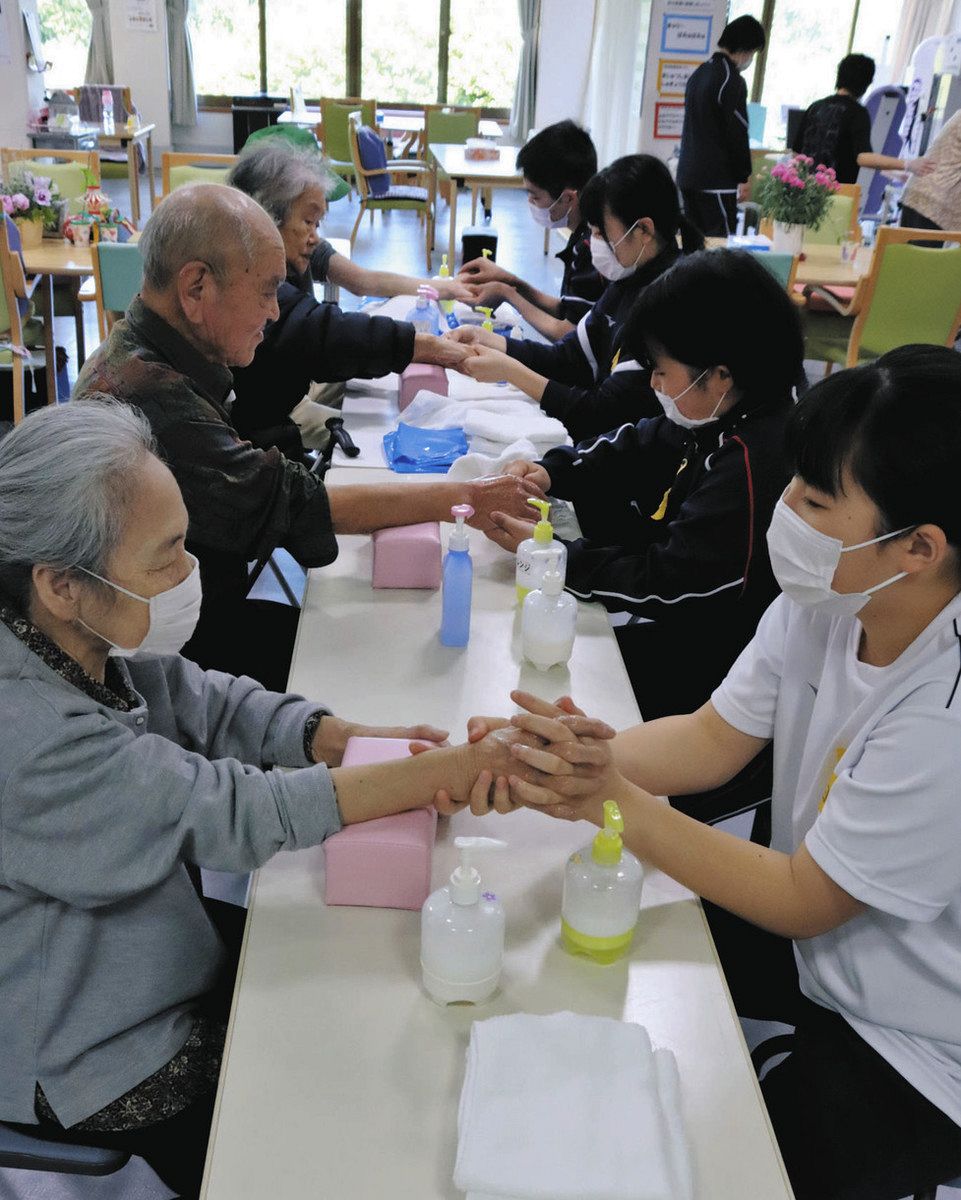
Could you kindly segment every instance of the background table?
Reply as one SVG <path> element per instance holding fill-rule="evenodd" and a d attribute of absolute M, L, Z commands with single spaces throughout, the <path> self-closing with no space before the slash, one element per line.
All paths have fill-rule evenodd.
<path fill-rule="evenodd" d="M 134 224 L 139 225 L 141 214 L 139 188 L 138 158 L 135 147 L 139 144 L 144 145 L 151 212 L 156 202 L 152 138 L 155 127 L 154 123 L 140 125 L 135 131 L 122 124 L 111 134 L 105 133 L 101 125 L 93 124 L 82 124 L 68 130 L 52 129 L 28 132 L 31 143 L 40 153 L 55 157 L 58 147 L 62 149 L 65 143 L 71 143 L 74 149 L 118 149 L 126 152 L 131 210 L 131 217 Z"/>
<path fill-rule="evenodd" d="M 873 248 L 860 246 L 853 261 L 843 263 L 839 246 L 815 244 L 804 248 L 799 264 L 795 282 L 802 285 L 839 286 L 856 286 L 861 277 L 869 272 L 873 257 Z M 706 238 L 706 244 L 709 249 L 727 248 L 727 238 Z M 766 251 L 757 251 L 760 255 Z"/>
<path fill-rule="evenodd" d="M 440 143 L 429 143 L 427 149 L 428 161 L 432 163 L 436 175 L 452 179 L 462 179 L 471 190 L 472 202 L 472 223 L 476 216 L 477 195 L 481 189 L 491 187 L 523 188 L 523 176 L 516 166 L 517 147 L 503 146 L 499 160 L 468 160 L 465 156 L 466 147 L 460 144 Z M 456 233 L 456 193 L 452 188 L 450 198 L 450 221 L 448 259 L 452 269 L 455 263 Z"/>
<path fill-rule="evenodd" d="M 507 912 L 507 947 L 501 992 L 481 1007 L 436 1007 L 420 989 L 418 913 L 324 906 L 322 848 L 278 856 L 257 873 L 227 1042 L 202 1194 L 208 1200 L 455 1200 L 456 1114 L 472 1020 L 515 1011 L 545 1013 L 566 1009 L 642 1022 L 655 1042 L 677 1054 L 699 1200 L 789 1200 L 791 1194 L 700 906 L 688 893 L 655 871 L 646 880 L 640 926 L 630 958 L 608 968 L 570 957 L 559 947 L 558 930 L 563 863 L 571 851 L 588 843 L 595 829 L 524 811 L 506 818 L 458 816 L 440 821 L 433 884 L 443 884 L 455 864 L 454 833 L 481 832 L 506 839 L 508 849 L 485 856 L 484 882 L 503 897 Z M 550 699 L 569 689 L 585 706 L 621 726 L 636 721 L 638 711 L 604 611 L 596 605 L 579 605 L 577 638 L 570 668 L 541 673 L 519 662 L 512 557 L 473 532 L 475 580 L 471 641 L 461 650 L 439 646 L 440 593 L 371 590 L 369 538 L 343 537 L 337 562 L 309 576 L 290 686 L 333 703 L 339 713 L 375 722 L 433 721 L 461 734 L 468 714 L 509 712 L 508 688 L 520 684 Z M 329 484 L 393 478 L 387 472 L 331 470 Z"/>

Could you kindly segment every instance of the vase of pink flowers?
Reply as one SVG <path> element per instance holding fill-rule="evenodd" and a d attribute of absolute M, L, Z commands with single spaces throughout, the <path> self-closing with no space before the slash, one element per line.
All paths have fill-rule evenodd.
<path fill-rule="evenodd" d="M 754 198 L 759 205 L 763 215 L 772 219 L 774 226 L 773 248 L 774 252 L 800 253 L 805 229 L 818 229 L 828 210 L 832 196 L 839 188 L 833 169 L 817 163 L 811 156 L 797 154 L 778 162 L 760 177 L 754 189 Z"/>
<path fill-rule="evenodd" d="M 37 176 L 26 171 L 7 184 L 0 184 L 0 207 L 4 213 L 12 218 L 19 229 L 22 247 L 34 247 L 40 244 L 43 234 L 44 225 L 56 222 L 58 214 L 56 195 L 58 190 L 49 178 Z"/>

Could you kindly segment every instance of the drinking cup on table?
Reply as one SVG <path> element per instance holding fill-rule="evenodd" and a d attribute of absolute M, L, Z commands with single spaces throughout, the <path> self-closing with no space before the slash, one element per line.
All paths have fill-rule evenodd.
<path fill-rule="evenodd" d="M 840 255 L 842 263 L 853 263 L 856 257 L 859 246 L 857 242 L 850 238 L 845 238 L 840 241 Z"/>
<path fill-rule="evenodd" d="M 78 224 L 71 225 L 75 247 L 86 247 L 90 245 L 91 237 L 91 226 L 88 224 Z"/>

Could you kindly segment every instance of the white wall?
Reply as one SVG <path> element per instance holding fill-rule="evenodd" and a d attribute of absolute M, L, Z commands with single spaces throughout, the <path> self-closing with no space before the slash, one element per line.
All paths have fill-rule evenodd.
<path fill-rule="evenodd" d="M 25 132 L 30 114 L 41 108 L 43 103 L 43 75 L 26 69 L 26 39 L 21 10 L 36 13 L 36 0 L 4 0 L 0 19 L 6 22 L 11 61 L 0 65 L 0 145 L 17 148 L 27 146 L 29 142 Z"/>
<path fill-rule="evenodd" d="M 538 49 L 537 82 L 535 105 L 535 126 L 539 129 L 565 118 L 578 119 L 581 111 L 590 59 L 595 0 L 542 0 Z"/>
<path fill-rule="evenodd" d="M 125 23 L 124 0 L 109 0 L 110 28 L 114 70 L 114 83 L 131 87 L 132 97 L 144 123 L 154 123 L 156 127 L 153 137 L 155 155 L 171 148 L 171 130 L 169 112 L 167 30 L 166 23 L 166 6 L 163 0 L 154 0 L 157 27 L 156 31 L 128 30 Z"/>

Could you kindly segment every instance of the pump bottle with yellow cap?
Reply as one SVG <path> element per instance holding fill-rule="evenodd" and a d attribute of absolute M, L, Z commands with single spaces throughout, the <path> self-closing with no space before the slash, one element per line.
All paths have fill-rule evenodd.
<path fill-rule="evenodd" d="M 530 497 L 526 502 L 539 510 L 542 518 L 535 525 L 532 537 L 521 542 L 516 551 L 516 563 L 515 580 L 518 603 L 522 603 L 530 591 L 541 588 L 548 560 L 535 558 L 535 552 L 548 549 L 556 550 L 559 555 L 553 568 L 561 575 L 562 585 L 566 575 L 567 549 L 565 544 L 553 538 L 553 526 L 548 519 L 551 503 Z"/>
<path fill-rule="evenodd" d="M 561 928 L 563 944 L 570 953 L 584 955 L 602 964 L 612 963 L 628 952 L 638 919 L 644 873 L 641 862 L 622 846 L 623 821 L 618 805 L 611 800 L 604 803 L 604 827 L 595 836 L 592 845 L 572 854 L 566 865 L 563 892 Z"/>

